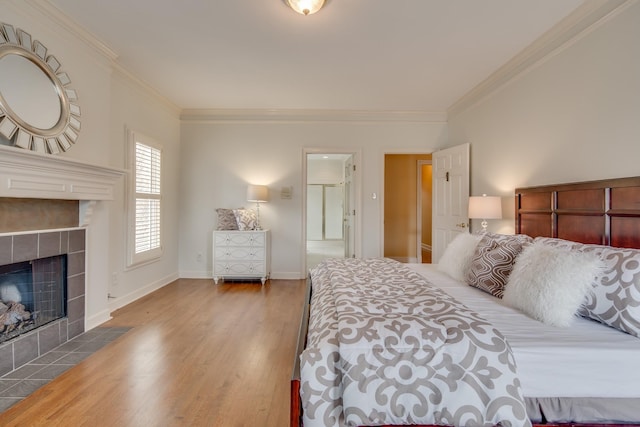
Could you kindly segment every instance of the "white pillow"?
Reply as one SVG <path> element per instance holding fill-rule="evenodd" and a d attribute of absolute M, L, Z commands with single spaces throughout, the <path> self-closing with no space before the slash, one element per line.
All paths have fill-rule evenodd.
<path fill-rule="evenodd" d="M 440 259 L 438 263 L 437 269 L 447 274 L 453 278 L 460 281 L 464 281 L 466 273 L 469 268 L 476 247 L 482 236 L 464 232 L 459 234 L 449 243 Z"/>
<path fill-rule="evenodd" d="M 602 269 L 602 264 L 598 257 L 591 254 L 548 246 L 540 242 L 535 242 L 523 249 L 518 257 L 508 280 L 504 293 L 503 299 L 507 304 L 517 308 L 536 319 L 548 325 L 559 327 L 568 327 L 575 316 L 580 307 L 585 301 L 595 278 Z"/>

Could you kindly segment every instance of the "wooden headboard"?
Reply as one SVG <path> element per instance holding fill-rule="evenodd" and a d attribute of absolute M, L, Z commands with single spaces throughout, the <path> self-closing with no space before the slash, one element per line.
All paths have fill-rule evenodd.
<path fill-rule="evenodd" d="M 553 237 L 585 243 L 608 245 L 617 247 L 640 248 L 640 177 L 624 178 L 523 188 L 515 189 L 516 233 L 536 236 Z"/>

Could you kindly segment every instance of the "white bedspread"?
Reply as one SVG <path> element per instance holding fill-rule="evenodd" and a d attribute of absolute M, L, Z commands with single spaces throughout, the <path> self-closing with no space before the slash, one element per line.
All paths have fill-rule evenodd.
<path fill-rule="evenodd" d="M 516 374 L 511 351 L 503 336 L 488 322 L 400 263 L 384 259 L 335 259 L 325 261 L 311 272 L 313 291 L 307 347 L 301 355 L 301 377 L 300 386 L 305 426 L 323 426 L 402 424 L 491 425 L 530 426 Z"/>
<path fill-rule="evenodd" d="M 577 317 L 569 328 L 558 328 L 545 325 L 506 305 L 499 299 L 477 289 L 455 280 L 436 270 L 436 264 L 405 264 L 472 310 L 479 312 L 504 335 L 512 348 L 524 397 L 614 397 L 619 398 L 640 397 L 640 370 L 638 366 L 640 359 L 640 339 L 591 320 Z"/>

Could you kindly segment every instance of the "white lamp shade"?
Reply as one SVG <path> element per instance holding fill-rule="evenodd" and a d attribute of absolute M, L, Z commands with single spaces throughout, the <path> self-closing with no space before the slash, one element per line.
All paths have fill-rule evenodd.
<path fill-rule="evenodd" d="M 263 185 L 248 185 L 247 190 L 247 201 L 259 203 L 263 203 L 268 201 L 268 187 Z"/>
<path fill-rule="evenodd" d="M 482 219 L 502 219 L 502 207 L 501 198 L 497 196 L 488 196 L 484 195 L 482 196 L 470 196 L 469 201 L 468 214 L 469 218 Z"/>

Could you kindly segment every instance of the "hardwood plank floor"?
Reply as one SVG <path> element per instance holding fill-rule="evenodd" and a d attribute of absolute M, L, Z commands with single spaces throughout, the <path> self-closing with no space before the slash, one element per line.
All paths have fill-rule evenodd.
<path fill-rule="evenodd" d="M 289 384 L 305 287 L 305 280 L 271 280 L 263 287 L 258 283 L 223 283 L 215 286 L 211 279 L 181 279 L 115 312 L 113 319 L 104 326 L 129 326 L 134 328 L 0 415 L 0 426 L 59 426 L 126 427 L 157 426 L 284 427 L 289 425 Z"/>

